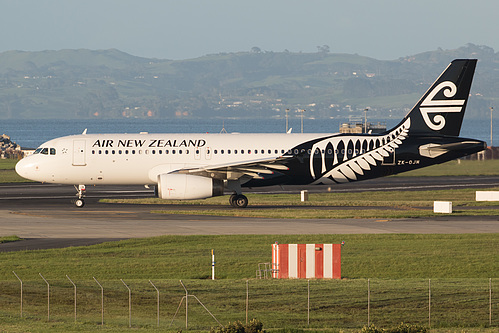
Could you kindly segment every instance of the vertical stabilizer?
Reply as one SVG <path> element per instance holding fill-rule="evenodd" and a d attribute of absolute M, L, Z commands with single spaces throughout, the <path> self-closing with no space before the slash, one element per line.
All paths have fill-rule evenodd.
<path fill-rule="evenodd" d="M 459 136 L 477 61 L 476 59 L 455 59 L 450 64 L 404 119 L 402 123 L 409 118 L 411 124 L 410 133 L 437 133 L 442 135 Z"/>

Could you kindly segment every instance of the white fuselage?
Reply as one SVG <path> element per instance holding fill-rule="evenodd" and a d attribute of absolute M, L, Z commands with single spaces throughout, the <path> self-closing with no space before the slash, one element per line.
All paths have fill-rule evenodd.
<path fill-rule="evenodd" d="M 43 182 L 66 184 L 85 184 L 89 185 L 108 184 L 157 184 L 157 175 L 187 168 L 199 168 L 258 160 L 278 158 L 300 143 L 333 135 L 330 134 L 235 134 L 86 134 L 62 137 L 46 142 L 39 147 L 36 154 L 26 157 L 17 164 L 16 171 L 25 178 Z"/>

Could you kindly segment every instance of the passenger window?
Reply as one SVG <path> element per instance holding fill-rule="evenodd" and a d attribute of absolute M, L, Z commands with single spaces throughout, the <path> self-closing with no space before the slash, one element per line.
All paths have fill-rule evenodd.
<path fill-rule="evenodd" d="M 182 150 L 178 150 L 180 151 L 177 153 L 182 154 Z"/>
<path fill-rule="evenodd" d="M 224 150 L 222 148 L 221 153 L 222 154 L 224 154 Z"/>
<path fill-rule="evenodd" d="M 255 149 L 254 152 L 256 155 L 258 152 L 258 150 Z"/>
<path fill-rule="evenodd" d="M 262 154 L 266 153 L 265 152 L 262 148 L 261 153 Z"/>
<path fill-rule="evenodd" d="M 169 150 L 165 150 L 165 154 L 169 154 Z"/>
<path fill-rule="evenodd" d="M 237 150 L 234 150 L 234 154 L 237 154 Z"/>
<path fill-rule="evenodd" d="M 227 153 L 230 154 L 231 154 L 231 150 L 228 150 Z"/>
<path fill-rule="evenodd" d="M 186 149 L 185 154 L 189 154 L 189 150 L 187 150 Z"/>
<path fill-rule="evenodd" d="M 175 154 L 177 152 L 174 150 L 172 150 L 172 154 Z"/>
<path fill-rule="evenodd" d="M 214 154 L 218 154 L 218 150 L 215 149 L 214 152 Z"/>
<path fill-rule="evenodd" d="M 156 154 L 156 151 L 154 150 L 152 150 L 152 154 Z"/>
<path fill-rule="evenodd" d="M 92 154 L 95 154 L 95 150 L 92 150 Z"/>
<path fill-rule="evenodd" d="M 158 150 L 158 153 L 161 155 L 163 151 L 162 150 Z"/>

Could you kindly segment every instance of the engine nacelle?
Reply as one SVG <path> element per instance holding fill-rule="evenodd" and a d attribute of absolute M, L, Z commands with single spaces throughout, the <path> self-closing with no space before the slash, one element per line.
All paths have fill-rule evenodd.
<path fill-rule="evenodd" d="M 223 195 L 224 185 L 222 180 L 214 179 L 200 176 L 184 174 L 162 174 L 158 175 L 158 185 L 157 187 L 158 197 L 162 199 L 180 200 L 203 199 L 215 196 L 219 196 Z"/>

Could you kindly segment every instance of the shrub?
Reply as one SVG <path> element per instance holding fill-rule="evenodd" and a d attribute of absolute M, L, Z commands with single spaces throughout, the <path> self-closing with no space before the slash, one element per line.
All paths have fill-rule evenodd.
<path fill-rule="evenodd" d="M 373 324 L 369 325 L 371 326 L 365 326 L 361 329 L 360 333 L 383 333 L 386 332 L 382 329 L 378 328 Z"/>
<path fill-rule="evenodd" d="M 263 323 L 256 319 L 252 319 L 247 325 L 243 325 L 240 321 L 236 321 L 225 326 L 213 327 L 210 329 L 210 333 L 261 333 L 265 332 L 263 329 Z"/>
<path fill-rule="evenodd" d="M 400 325 L 395 328 L 388 331 L 390 333 L 424 333 L 428 332 L 427 328 L 423 326 L 417 325 L 412 325 L 401 323 Z"/>

